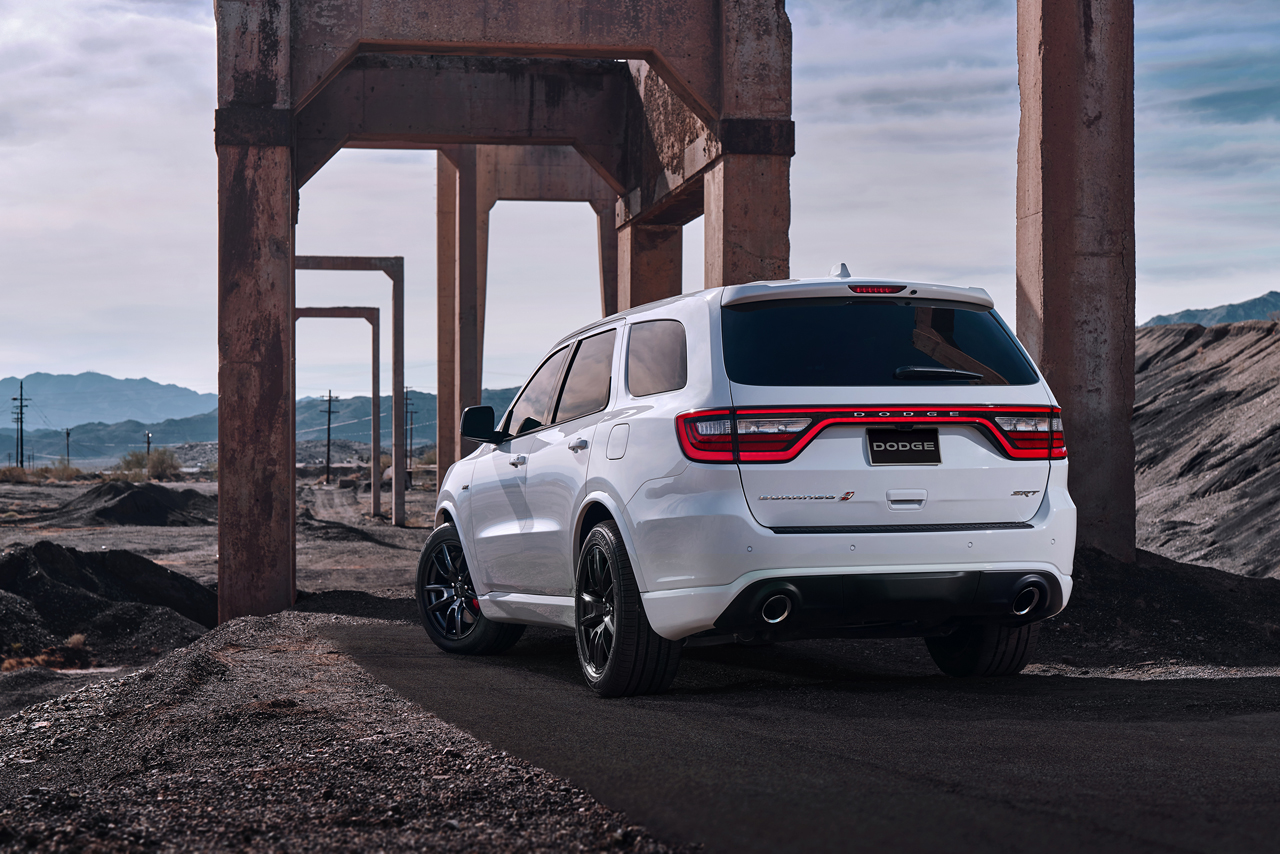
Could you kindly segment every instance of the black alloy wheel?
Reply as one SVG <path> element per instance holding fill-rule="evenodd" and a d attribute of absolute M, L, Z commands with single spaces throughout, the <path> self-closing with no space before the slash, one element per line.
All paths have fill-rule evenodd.
<path fill-rule="evenodd" d="M 589 679 L 598 680 L 604 675 L 616 638 L 615 612 L 617 608 L 615 583 L 608 556 L 600 543 L 594 542 L 583 552 L 581 576 L 577 598 L 579 641 L 586 651 L 582 663 Z"/>
<path fill-rule="evenodd" d="M 602 698 L 661 693 L 670 686 L 678 670 L 682 641 L 669 641 L 653 631 L 645 614 L 641 597 L 619 529 L 613 521 L 605 521 L 595 526 L 587 536 L 579 555 L 575 584 L 575 630 L 579 662 L 586 681 Z"/>
<path fill-rule="evenodd" d="M 437 528 L 431 535 L 420 556 L 416 590 L 416 598 L 423 624 L 431 640 L 444 651 L 462 654 L 489 654 L 505 651 L 519 639 L 525 629 L 523 625 L 499 623 L 487 619 L 481 611 L 460 538 L 452 523 Z"/>
<path fill-rule="evenodd" d="M 419 587 L 425 613 L 442 637 L 454 641 L 461 641 L 477 627 L 480 614 L 478 599 L 475 593 L 461 545 L 445 541 L 438 544 L 427 557 L 428 567 L 426 582 Z"/>

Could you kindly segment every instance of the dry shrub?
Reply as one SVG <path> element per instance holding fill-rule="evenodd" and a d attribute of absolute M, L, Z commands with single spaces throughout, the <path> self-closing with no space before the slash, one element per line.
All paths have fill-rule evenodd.
<path fill-rule="evenodd" d="M 416 465 L 434 465 L 437 461 L 437 452 L 435 448 L 431 448 L 417 456 L 414 463 Z"/>
<path fill-rule="evenodd" d="M 77 633 L 68 638 L 65 644 L 46 648 L 38 655 L 32 657 L 20 656 L 21 644 L 12 644 L 13 656 L 5 658 L 0 664 L 0 672 L 8 672 L 33 666 L 42 666 L 54 669 L 84 669 L 97 664 L 92 657 L 92 652 L 87 645 L 85 635 Z"/>
<path fill-rule="evenodd" d="M 60 457 L 53 465 L 40 469 L 40 474 L 46 477 L 59 481 L 70 481 L 83 476 L 85 472 L 75 467 L 71 466 L 68 460 L 64 457 Z"/>
<path fill-rule="evenodd" d="M 117 471 L 124 474 L 124 477 L 112 477 L 133 482 L 143 481 L 149 478 L 157 480 L 170 480 L 178 478 L 181 466 L 175 452 L 169 448 L 154 448 L 149 456 L 143 451 L 130 451 L 123 456 L 117 467 Z"/>
<path fill-rule="evenodd" d="M 25 483 L 30 480 L 28 473 L 24 468 L 15 466 L 4 468 L 0 468 L 0 483 Z"/>

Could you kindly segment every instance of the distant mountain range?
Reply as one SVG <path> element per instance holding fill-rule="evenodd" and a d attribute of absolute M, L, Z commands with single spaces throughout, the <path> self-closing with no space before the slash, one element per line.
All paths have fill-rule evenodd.
<path fill-rule="evenodd" d="M 100 422 L 79 424 L 70 431 L 71 463 L 84 462 L 97 466 L 119 458 L 129 451 L 146 449 L 146 432 L 151 431 L 153 448 L 187 443 L 217 441 L 217 409 L 196 415 L 148 422 L 132 419 L 109 424 Z M 371 397 L 366 396 L 335 400 L 331 426 L 332 437 L 368 443 L 371 438 Z M 407 395 L 412 411 L 414 449 L 435 445 L 437 400 L 434 394 L 411 391 Z M 36 465 L 41 465 L 65 455 L 67 439 L 62 429 L 27 429 L 24 434 L 25 451 L 35 454 Z M 307 398 L 296 403 L 296 426 L 298 440 L 324 440 L 326 424 L 325 399 Z M 519 388 L 482 389 L 482 402 L 503 413 Z M 392 398 L 388 395 L 380 398 L 380 441 L 389 448 L 392 431 Z M 0 428 L 0 465 L 4 465 L 15 446 L 16 430 L 11 427 Z"/>
<path fill-rule="evenodd" d="M 1198 324 L 1202 326 L 1251 320 L 1268 320 L 1273 312 L 1280 312 L 1280 292 L 1272 291 L 1259 297 L 1239 303 L 1224 305 L 1206 309 L 1190 309 L 1168 315 L 1160 315 L 1152 318 L 1140 326 L 1155 326 L 1179 323 Z"/>
<path fill-rule="evenodd" d="M 157 383 L 148 379 L 118 379 L 92 371 L 75 375 L 31 374 L 21 379 L 24 395 L 31 400 L 26 412 L 26 426 L 30 429 L 38 428 L 57 429 L 93 422 L 113 423 L 131 420 L 148 423 L 186 418 L 211 412 L 218 404 L 217 394 L 203 394 L 177 385 Z M 19 377 L 0 379 L 0 401 L 7 403 L 19 394 Z"/>

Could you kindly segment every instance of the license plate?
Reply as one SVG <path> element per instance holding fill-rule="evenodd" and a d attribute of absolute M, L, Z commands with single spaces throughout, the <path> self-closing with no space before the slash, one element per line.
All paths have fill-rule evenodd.
<path fill-rule="evenodd" d="M 893 429 L 867 429 L 867 436 L 870 464 L 875 465 L 937 465 L 941 463 L 938 434 L 938 429 L 922 429 L 918 428 L 908 431 Z"/>

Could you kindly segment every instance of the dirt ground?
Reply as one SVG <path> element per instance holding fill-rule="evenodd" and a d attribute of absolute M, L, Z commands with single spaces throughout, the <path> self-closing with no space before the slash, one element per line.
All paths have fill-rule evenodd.
<path fill-rule="evenodd" d="M 229 623 L 155 662 L 108 662 L 105 668 L 66 672 L 37 667 L 0 674 L 0 717 L 0 738 L 0 848 L 48 850 L 171 850 L 245 848 L 260 850 L 674 850 L 573 786 L 475 738 L 398 696 L 326 639 L 334 626 L 379 626 L 410 633 L 425 648 L 411 594 L 418 553 L 429 533 L 435 496 L 431 482 L 407 493 L 410 527 L 399 529 L 369 515 L 369 493 L 307 480 L 298 484 L 298 603 L 294 613 Z M 1200 691 L 1213 681 L 1280 677 L 1280 580 L 1231 574 L 1142 553 L 1136 564 L 1121 566 L 1096 553 L 1078 554 L 1075 595 L 1068 611 L 1043 625 L 1039 653 L 1023 678 L 1085 677 L 1077 703 L 1103 702 L 1110 680 L 1182 681 Z M 217 584 L 217 526 L 160 527 L 113 525 L 60 524 L 59 508 L 88 491 L 92 484 L 0 485 L 0 545 L 51 542 L 83 552 L 130 550 L 209 588 Z M 810 641 L 796 654 L 869 662 L 872 670 L 938 678 L 920 641 Z M 551 651 L 538 667 L 574 668 L 570 634 L 531 632 L 524 646 Z M 777 691 L 771 684 L 734 680 L 730 689 L 750 704 L 754 691 Z M 690 652 L 690 679 L 699 660 L 755 652 L 714 648 Z M 180 484 L 216 496 L 216 483 Z M 586 691 L 570 674 L 560 690 Z"/>
<path fill-rule="evenodd" d="M 369 492 L 353 487 L 338 487 L 336 477 L 330 485 L 312 481 L 298 483 L 297 584 L 300 591 L 355 590 L 378 592 L 411 590 L 419 552 L 429 535 L 435 510 L 434 478 L 429 477 L 406 492 L 406 528 L 393 527 L 385 517 L 371 518 Z M 33 544 L 43 539 L 86 552 L 124 548 L 209 586 L 217 584 L 217 525 L 201 527 L 154 527 L 123 525 L 92 527 L 60 527 L 54 515 L 58 508 L 89 491 L 93 484 L 82 483 L 0 484 L 0 544 Z M 173 485 L 211 495 L 217 494 L 217 483 L 198 482 Z M 390 490 L 382 490 L 383 517 L 390 513 Z"/>

